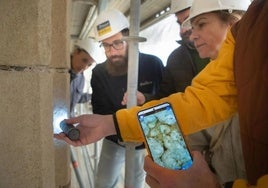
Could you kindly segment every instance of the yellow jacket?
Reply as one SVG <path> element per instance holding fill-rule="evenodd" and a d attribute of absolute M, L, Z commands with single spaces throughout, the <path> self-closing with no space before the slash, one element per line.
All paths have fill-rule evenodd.
<path fill-rule="evenodd" d="M 177 118 L 182 130 L 185 135 L 196 132 L 209 127 L 217 123 L 219 123 L 231 117 L 237 110 L 237 102 L 236 100 L 237 92 L 234 81 L 233 68 L 233 54 L 235 41 L 230 31 L 227 37 L 227 39 L 224 43 L 216 61 L 211 61 L 194 79 L 191 86 L 187 87 L 184 93 L 177 93 L 157 101 L 152 101 L 140 107 L 135 107 L 128 109 L 119 110 L 116 114 L 116 117 L 122 140 L 138 142 L 143 141 L 143 137 L 139 125 L 137 118 L 137 112 L 142 109 L 164 102 L 168 102 L 172 104 Z"/>
<path fill-rule="evenodd" d="M 237 92 L 235 84 L 233 69 L 233 57 L 235 41 L 230 31 L 225 41 L 223 44 L 218 57 L 215 61 L 211 61 L 194 79 L 191 86 L 187 87 L 184 93 L 177 93 L 157 101 L 152 101 L 140 107 L 135 107 L 128 109 L 119 110 L 116 114 L 117 129 L 119 129 L 118 134 L 123 141 L 140 142 L 144 141 L 143 135 L 140 128 L 137 117 L 137 112 L 143 109 L 165 102 L 171 103 L 182 130 L 185 135 L 193 133 L 214 125 L 231 117 L 237 110 Z M 249 186 L 245 180 L 236 180 L 232 188 L 268 188 L 268 174 L 258 180 L 257 186 Z"/>
<path fill-rule="evenodd" d="M 235 181 L 233 185 L 233 188 L 267 188 L 268 186 L 268 175 L 266 175 L 262 176 L 261 178 L 259 178 L 256 186 L 252 186 L 248 185 L 246 181 L 241 179 Z"/>

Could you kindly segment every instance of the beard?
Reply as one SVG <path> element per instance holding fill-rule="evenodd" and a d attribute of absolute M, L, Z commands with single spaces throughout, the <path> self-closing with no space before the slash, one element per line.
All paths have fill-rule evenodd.
<path fill-rule="evenodd" d="M 195 48 L 193 41 L 190 40 L 191 30 L 189 30 L 183 33 L 181 33 L 181 38 L 184 44 L 185 44 L 189 47 L 191 48 Z"/>
<path fill-rule="evenodd" d="M 112 56 L 108 58 L 107 59 L 107 63 L 106 68 L 109 74 L 113 76 L 120 76 L 126 74 L 128 70 L 128 60 L 127 56 L 121 56 L 115 55 L 117 56 Z"/>

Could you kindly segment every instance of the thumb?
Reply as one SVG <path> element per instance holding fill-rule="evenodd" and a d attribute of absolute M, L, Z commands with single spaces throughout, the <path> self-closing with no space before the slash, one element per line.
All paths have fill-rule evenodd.
<path fill-rule="evenodd" d="M 73 118 L 65 119 L 64 121 L 69 124 L 76 124 L 81 122 L 79 120 L 81 119 L 78 117 L 71 117 Z"/>
<path fill-rule="evenodd" d="M 163 168 L 155 163 L 150 156 L 146 156 L 144 160 L 144 170 L 151 176 L 155 178 L 160 174 L 158 173 L 162 171 L 160 170 L 163 170 Z"/>

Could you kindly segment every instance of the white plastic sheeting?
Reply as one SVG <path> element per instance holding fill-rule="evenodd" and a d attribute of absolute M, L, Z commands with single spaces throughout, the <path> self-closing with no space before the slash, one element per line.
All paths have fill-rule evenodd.
<path fill-rule="evenodd" d="M 147 41 L 139 44 L 139 48 L 141 52 L 155 55 L 161 59 L 164 65 L 166 65 L 166 62 L 169 55 L 173 50 L 179 46 L 179 44 L 175 41 L 180 40 L 180 29 L 179 25 L 176 21 L 176 18 L 174 14 L 171 14 L 171 15 L 156 24 L 155 24 L 148 28 L 140 32 L 140 36 L 143 37 L 147 38 Z"/>

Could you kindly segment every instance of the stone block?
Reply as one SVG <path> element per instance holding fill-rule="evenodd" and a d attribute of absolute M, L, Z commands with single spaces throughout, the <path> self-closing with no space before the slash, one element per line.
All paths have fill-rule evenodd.
<path fill-rule="evenodd" d="M 56 70 L 53 74 L 53 120 L 54 132 L 56 133 L 61 132 L 61 130 L 59 126 L 59 123 L 64 119 L 68 117 L 69 117 L 69 110 L 70 102 L 69 104 L 70 99 L 69 88 L 70 83 L 69 82 L 69 73 L 63 71 Z M 59 140 L 54 139 L 55 149 L 55 172 L 56 186 L 59 187 L 65 187 L 69 185 L 70 185 L 71 178 L 70 163 L 70 146 L 64 142 Z"/>
<path fill-rule="evenodd" d="M 67 186 L 71 184 L 71 172 L 70 163 L 71 165 L 70 158 L 70 146 L 63 141 L 55 139 L 54 138 L 55 152 L 55 175 L 56 187 L 69 187 Z"/>
<path fill-rule="evenodd" d="M 65 68 L 69 69 L 70 67 L 70 32 L 69 34 L 70 22 L 71 6 L 70 6 L 72 2 L 70 1 L 62 1 L 54 0 L 52 4 L 52 57 L 51 66 L 55 68 Z"/>
<path fill-rule="evenodd" d="M 10 188 L 17 187 L 27 188 L 46 187 L 55 187 L 54 154 L 54 150 L 52 126 L 52 111 L 53 107 L 52 100 L 52 74 L 44 71 L 43 72 L 13 71 L 0 71 L 0 78 L 1 82 L 0 93 L 0 105 L 1 103 L 0 114 L 1 123 L 0 130 L 0 147 L 1 153 L 0 158 L 1 164 L 0 183 L 0 187 Z"/>
<path fill-rule="evenodd" d="M 0 38 L 0 58 L 3 63 L 2 64 L 16 66 L 28 66 L 32 65 L 39 66 L 49 65 L 51 61 L 51 41 L 52 23 L 51 25 L 52 0 L 27 0 L 27 2 L 19 0 L 1 0 L 0 5 L 0 21 L 1 25 L 0 30 L 1 33 Z"/>

